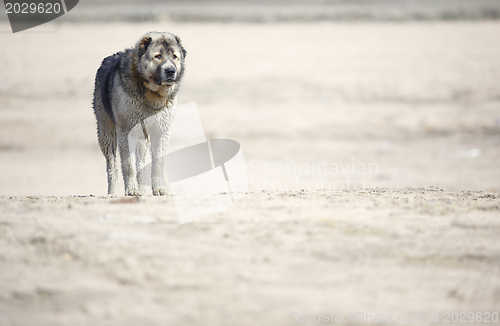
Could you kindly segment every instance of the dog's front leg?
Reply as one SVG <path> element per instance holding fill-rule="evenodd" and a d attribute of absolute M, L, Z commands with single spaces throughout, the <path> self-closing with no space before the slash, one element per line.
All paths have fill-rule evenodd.
<path fill-rule="evenodd" d="M 137 142 L 136 156 L 136 160 L 137 178 L 139 189 L 141 195 L 145 195 L 146 191 L 145 190 L 145 170 L 147 153 L 148 149 L 149 141 L 145 139 L 142 139 Z"/>
<path fill-rule="evenodd" d="M 116 196 L 118 192 L 117 189 L 117 179 L 118 173 L 116 165 L 116 157 L 114 156 L 107 156 L 106 159 L 107 181 L 108 179 L 108 195 L 115 196 Z"/>
<path fill-rule="evenodd" d="M 141 195 L 139 190 L 137 178 L 135 156 L 136 141 L 130 139 L 129 134 L 131 134 L 125 131 L 118 132 L 118 142 L 120 154 L 122 171 L 125 189 L 125 196 L 137 196 Z"/>
<path fill-rule="evenodd" d="M 168 191 L 166 187 L 165 176 L 165 160 L 166 148 L 168 141 L 168 135 L 156 135 L 151 138 L 151 148 L 152 160 L 151 169 L 152 191 L 154 196 L 163 196 L 168 194 Z"/>

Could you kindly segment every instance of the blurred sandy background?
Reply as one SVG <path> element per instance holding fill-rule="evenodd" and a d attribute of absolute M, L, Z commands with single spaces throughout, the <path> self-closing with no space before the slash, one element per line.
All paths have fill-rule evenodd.
<path fill-rule="evenodd" d="M 290 325 L 289 312 L 305 314 L 358 311 L 386 312 L 406 314 L 495 309 L 500 301 L 499 257 L 500 123 L 500 1 L 430 1 L 166 2 L 131 2 L 89 1 L 81 4 L 59 20 L 28 31 L 12 34 L 5 17 L 0 17 L 0 209 L 0 266 L 0 325 Z M 98 147 L 91 105 L 94 75 L 104 57 L 134 44 L 141 35 L 151 30 L 168 31 L 179 35 L 188 51 L 186 73 L 179 95 L 179 103 L 196 102 L 208 137 L 236 139 L 242 146 L 252 193 L 228 211 L 186 226 L 177 225 L 172 199 L 148 197 L 134 204 L 112 204 L 106 195 L 105 161 Z M 339 167 L 338 173 L 318 172 L 320 164 Z M 377 166 L 367 173 L 358 172 L 358 166 Z M 303 164 L 301 171 L 279 169 Z"/>
<path fill-rule="evenodd" d="M 418 187 L 430 185 L 450 190 L 483 190 L 498 191 L 500 184 L 499 145 L 500 123 L 500 44 L 497 40 L 500 27 L 497 21 L 486 20 L 368 21 L 279 22 L 275 23 L 210 22 L 182 22 L 165 20 L 131 23 L 71 22 L 88 12 L 107 12 L 107 4 L 91 3 L 62 18 L 60 22 L 15 34 L 10 33 L 8 24 L 1 25 L 2 35 L 0 98 L 1 103 L 0 156 L 0 195 L 71 195 L 106 194 L 104 162 L 96 141 L 94 119 L 91 107 L 94 75 L 103 57 L 134 44 L 144 32 L 152 30 L 170 31 L 181 36 L 189 53 L 185 78 L 179 97 L 180 103 L 196 101 L 207 136 L 234 139 L 242 143 L 252 189 L 284 190 L 285 183 L 290 190 L 325 188 L 353 189 L 353 182 L 359 181 L 358 187 Z M 377 164 L 371 173 L 343 172 L 341 168 L 363 165 Z M 283 174 L 275 170 L 287 165 L 308 165 L 300 172 L 289 169 Z M 327 173 L 312 171 L 317 164 L 329 167 Z M 131 10 L 132 4 L 116 6 L 116 12 Z M 329 173 L 333 165 L 338 167 L 339 173 Z"/>

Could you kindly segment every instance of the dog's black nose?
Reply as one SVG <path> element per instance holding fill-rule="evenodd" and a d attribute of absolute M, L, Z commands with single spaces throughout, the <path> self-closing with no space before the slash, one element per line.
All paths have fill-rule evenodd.
<path fill-rule="evenodd" d="M 173 77 L 176 71 L 175 68 L 171 67 L 170 67 L 166 69 L 165 72 L 166 76 L 170 78 Z"/>

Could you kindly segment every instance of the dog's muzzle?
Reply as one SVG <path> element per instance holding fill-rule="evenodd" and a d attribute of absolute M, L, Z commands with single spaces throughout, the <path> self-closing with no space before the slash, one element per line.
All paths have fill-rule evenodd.
<path fill-rule="evenodd" d="M 167 85 L 171 84 L 176 81 L 177 71 L 175 67 L 170 66 L 164 69 L 159 68 L 156 75 L 154 78 L 155 83 L 159 85 Z"/>
<path fill-rule="evenodd" d="M 165 73 L 167 80 L 173 80 L 175 79 L 176 69 L 172 67 L 168 67 L 170 68 L 165 69 Z"/>

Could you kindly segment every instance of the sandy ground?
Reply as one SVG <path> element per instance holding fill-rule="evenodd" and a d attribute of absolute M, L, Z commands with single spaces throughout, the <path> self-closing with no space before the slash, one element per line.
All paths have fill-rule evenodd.
<path fill-rule="evenodd" d="M 291 325 L 293 311 L 299 315 L 332 314 L 336 316 L 360 312 L 393 318 L 422 315 L 422 321 L 414 324 L 430 324 L 428 315 L 438 315 L 441 323 L 448 312 L 498 312 L 500 297 L 500 227 L 498 194 L 475 192 L 452 193 L 432 188 L 423 189 L 301 192 L 253 192 L 226 212 L 188 224 L 178 225 L 172 199 L 148 197 L 137 203 L 117 203 L 102 197 L 1 197 L 0 240 L 1 250 L 0 325 Z M 361 318 L 358 324 L 374 324 Z"/>
<path fill-rule="evenodd" d="M 429 314 L 438 314 L 441 322 L 445 312 L 497 312 L 500 300 L 500 198 L 500 63 L 499 22 L 244 24 L 161 23 L 151 24 L 50 24 L 36 31 L 11 34 L 9 25 L 0 25 L 2 47 L 0 60 L 0 325 L 289 325 L 292 311 L 300 315 L 327 313 L 338 314 L 365 312 L 374 315 L 424 315 L 426 325 Z M 180 35 L 188 51 L 186 76 L 180 93 L 180 103 L 196 101 L 208 137 L 236 139 L 242 145 L 251 193 L 229 210 L 189 224 L 178 225 L 172 198 L 146 197 L 135 203 L 118 203 L 103 196 L 106 190 L 104 160 L 97 145 L 91 101 L 94 74 L 103 57 L 133 44 L 140 35 L 151 30 L 166 30 Z"/>

